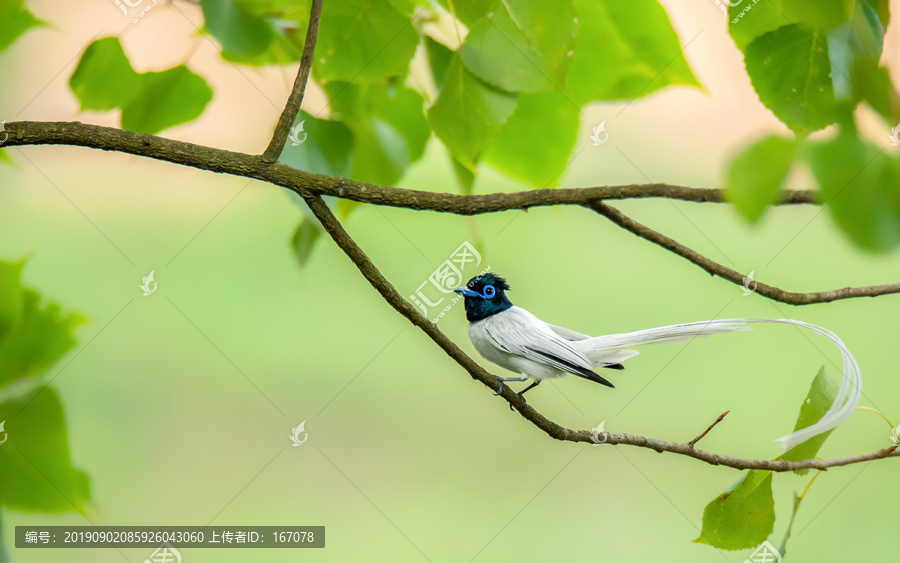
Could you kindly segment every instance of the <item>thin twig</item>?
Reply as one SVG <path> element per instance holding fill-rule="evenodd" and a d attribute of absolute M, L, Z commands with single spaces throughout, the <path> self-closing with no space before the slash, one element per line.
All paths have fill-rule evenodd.
<path fill-rule="evenodd" d="M 350 236 L 318 194 L 302 190 L 300 193 L 325 230 L 369 282 L 393 308 L 424 332 L 475 379 L 496 392 L 500 389 L 497 379 L 482 368 L 414 307 L 406 301 L 382 274 Z M 830 459 L 811 459 L 799 461 L 746 459 L 716 454 L 695 448 L 693 443 L 675 443 L 636 435 L 610 433 L 605 444 L 628 445 L 688 456 L 713 465 L 720 465 L 738 469 L 761 469 L 781 472 L 812 468 L 822 470 L 834 467 L 891 457 L 900 457 L 896 446 L 861 455 Z M 507 386 L 503 386 L 500 396 L 524 418 L 553 438 L 563 441 L 593 443 L 591 430 L 572 430 L 548 419 L 528 404 Z"/>
<path fill-rule="evenodd" d="M 699 435 L 689 442 L 687 443 L 690 448 L 693 448 L 696 444 L 698 442 L 710 432 L 715 426 L 721 422 L 730 411 L 725 411 L 704 431 Z"/>
<path fill-rule="evenodd" d="M 277 124 L 272 138 L 262 157 L 263 162 L 270 163 L 277 161 L 283 149 L 292 125 L 298 114 L 304 95 L 311 70 L 321 17 L 322 0 L 311 0 L 310 17 L 298 72 L 287 102 Z"/>
<path fill-rule="evenodd" d="M 713 260 L 677 241 L 636 221 L 610 205 L 598 200 L 584 205 L 606 217 L 619 226 L 647 240 L 684 258 L 700 267 L 709 273 L 740 285 L 744 285 L 747 279 L 744 275 Z M 753 288 L 756 293 L 777 301 L 793 305 L 803 305 L 829 302 L 842 299 L 879 296 L 887 294 L 900 293 L 900 283 L 861 287 L 848 287 L 830 291 L 801 293 L 789 292 L 753 279 Z"/>

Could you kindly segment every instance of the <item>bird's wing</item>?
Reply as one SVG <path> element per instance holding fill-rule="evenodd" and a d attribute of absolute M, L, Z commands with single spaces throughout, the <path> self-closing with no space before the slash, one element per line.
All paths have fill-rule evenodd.
<path fill-rule="evenodd" d="M 554 332 L 548 325 L 524 309 L 515 306 L 507 310 L 489 317 L 490 322 L 485 324 L 485 332 L 499 348 L 509 353 L 523 357 L 532 361 L 548 365 L 558 370 L 586 377 L 588 373 L 593 374 L 591 362 L 565 340 Z"/>
<path fill-rule="evenodd" d="M 555 333 L 561 337 L 567 340 L 572 341 L 576 341 L 585 340 L 591 338 L 590 336 L 579 333 L 566 328 L 553 325 L 547 323 L 547 327 L 551 329 Z"/>
<path fill-rule="evenodd" d="M 591 337 L 566 328 L 548 324 L 547 326 L 555 333 L 569 342 L 580 353 L 585 356 L 594 367 L 614 367 L 618 369 L 624 369 L 620 363 L 639 354 L 636 350 L 625 349 L 615 346 L 605 346 L 596 344 Z"/>

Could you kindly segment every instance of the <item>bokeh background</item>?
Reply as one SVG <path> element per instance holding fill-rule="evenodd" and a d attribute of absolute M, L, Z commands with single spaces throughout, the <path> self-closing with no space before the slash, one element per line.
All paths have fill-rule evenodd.
<path fill-rule="evenodd" d="M 305 268 L 299 268 L 288 244 L 302 210 L 287 192 L 272 186 L 119 154 L 63 146 L 10 149 L 16 168 L 0 166 L 0 259 L 28 258 L 24 283 L 91 321 L 77 331 L 79 346 L 50 372 L 64 405 L 73 462 L 93 479 L 90 512 L 53 515 L 4 511 L 2 538 L 14 562 L 142 562 L 150 550 L 17 550 L 11 547 L 16 525 L 325 525 L 328 547 L 320 550 L 181 550 L 187 562 L 264 561 L 514 561 L 744 561 L 750 551 L 727 552 L 696 544 L 703 507 L 741 476 L 738 471 L 625 446 L 594 448 L 553 441 L 507 408 L 387 305 L 329 240 L 321 240 Z M 865 384 L 863 404 L 900 420 L 900 382 L 895 338 L 900 301 L 892 296 L 794 308 L 752 295 L 578 207 L 464 217 L 366 206 L 351 217 L 346 228 L 400 291 L 410 295 L 463 241 L 481 238 L 483 263 L 510 280 L 512 300 L 550 322 L 595 335 L 718 317 L 794 318 L 828 327 L 842 337 L 860 363 Z M 614 377 L 615 391 L 572 377 L 530 392 L 529 401 L 550 418 L 572 428 L 590 428 L 605 420 L 606 429 L 686 442 L 727 409 L 732 412 L 702 443 L 706 450 L 752 458 L 778 455 L 773 439 L 792 430 L 800 403 L 820 365 L 839 378 L 840 357 L 828 342 L 788 326 L 758 326 L 751 332 L 646 349 Z M 632 103 L 596 104 L 587 109 L 576 157 L 562 176 L 561 187 L 658 182 L 718 188 L 732 152 L 763 133 L 787 131 L 757 100 L 720 11 L 711 1 L 663 0 L 686 54 L 704 89 L 670 88 Z M 790 291 L 810 291 L 893 282 L 900 278 L 898 254 L 863 255 L 838 232 L 828 214 L 813 206 L 775 208 L 752 229 L 729 206 L 652 200 L 615 203 L 634 217 L 727 265 Z M 130 26 L 122 36 L 137 71 L 168 67 L 189 57 L 214 88 L 215 97 L 200 119 L 165 133 L 168 137 L 245 152 L 262 151 L 291 85 L 293 69 L 253 70 L 224 63 L 183 14 L 162 4 L 149 23 Z M 30 2 L 31 11 L 54 25 L 29 32 L 0 57 L 0 119 L 73 120 L 116 126 L 116 113 L 81 113 L 67 84 L 80 50 L 96 36 L 121 32 L 121 17 L 111 2 Z M 789 548 L 792 561 L 891 560 L 896 553 L 898 462 L 890 460 L 833 469 L 818 479 L 800 509 Z M 858 412 L 829 438 L 819 455 L 832 458 L 888 446 L 886 424 L 872 413 Z M 400 186 L 446 192 L 456 190 L 446 151 L 432 138 L 426 156 L 403 179 Z M 774 485 L 779 543 L 790 516 L 792 491 L 801 491 L 809 478 L 776 474 Z M 461 305 L 442 318 L 439 327 L 472 354 Z M 475 187 L 477 193 L 527 189 L 485 167 Z M 884 56 L 895 77 L 900 76 L 900 36 L 892 25 Z M 874 142 L 890 145 L 878 120 L 861 109 L 861 128 Z M 591 147 L 590 129 L 606 118 L 609 142 Z M 305 420 L 309 441 L 291 448 L 290 429 Z M 154 269 L 159 290 L 145 298 L 137 286 Z M 790 188 L 812 185 L 802 170 L 789 179 Z M 202 15 L 188 6 L 184 11 L 198 24 Z M 313 91 L 304 108 L 323 103 Z"/>

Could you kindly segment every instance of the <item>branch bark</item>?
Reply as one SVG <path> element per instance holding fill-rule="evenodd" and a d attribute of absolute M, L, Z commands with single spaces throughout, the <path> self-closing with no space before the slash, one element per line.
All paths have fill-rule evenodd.
<path fill-rule="evenodd" d="M 400 295 L 350 236 L 319 195 L 308 191 L 300 191 L 301 195 L 330 237 L 351 260 L 371 285 L 393 308 L 425 333 L 476 380 L 493 390 L 524 418 L 553 438 L 563 441 L 593 443 L 592 431 L 570 429 L 548 419 L 521 398 L 507 386 L 500 387 L 498 380 L 481 367 L 450 339 Z M 686 443 L 670 442 L 636 435 L 607 433 L 608 438 L 604 444 L 619 445 L 628 445 L 688 456 L 713 465 L 720 465 L 742 470 L 747 469 L 760 469 L 782 472 L 813 468 L 823 470 L 834 467 L 891 457 L 900 457 L 896 446 L 861 455 L 829 459 L 812 459 L 799 461 L 746 459 L 709 452 L 695 448 L 694 444 L 723 418 L 724 414 L 696 439 Z"/>
<path fill-rule="evenodd" d="M 668 184 L 637 184 L 469 195 L 432 192 L 377 185 L 301 171 L 282 163 L 265 163 L 262 157 L 112 128 L 74 122 L 23 122 L 6 123 L 6 146 L 46 145 L 79 146 L 146 157 L 203 170 L 257 179 L 301 193 L 306 192 L 343 198 L 364 203 L 416 210 L 472 215 L 556 205 L 578 205 L 593 209 L 619 225 L 695 263 L 711 273 L 739 285 L 743 283 L 742 275 L 631 219 L 619 211 L 605 205 L 603 200 L 664 198 L 703 203 L 725 203 L 722 190 L 693 188 Z M 793 306 L 857 297 L 883 295 L 900 291 L 900 284 L 884 285 L 811 293 L 793 293 L 765 284 L 758 284 L 757 293 Z M 808 190 L 785 190 L 778 205 L 815 204 L 815 192 Z"/>
<path fill-rule="evenodd" d="M 416 210 L 422 210 L 465 215 L 475 215 L 512 210 L 527 210 L 532 207 L 560 205 L 582 205 L 594 200 L 648 198 L 666 198 L 686 201 L 721 203 L 725 201 L 721 190 L 693 188 L 668 184 L 637 184 L 513 192 L 481 195 L 465 195 L 398 188 L 321 175 L 295 169 L 283 163 L 267 164 L 258 156 L 235 152 L 149 135 L 77 122 L 23 122 L 8 122 L 5 129 L 9 136 L 4 146 L 43 145 L 70 145 L 131 154 L 210 171 L 257 179 L 299 192 L 301 188 L 322 195 L 328 195 L 365 203 Z M 813 191 L 788 190 L 784 194 L 779 204 L 816 204 Z"/>
<path fill-rule="evenodd" d="M 312 0 L 308 27 L 297 76 L 285 107 L 276 126 L 272 139 L 262 156 L 263 162 L 270 164 L 277 161 L 282 151 L 291 127 L 300 109 L 311 70 L 321 16 L 322 0 Z"/>
<path fill-rule="evenodd" d="M 676 254 L 697 265 L 709 273 L 740 285 L 744 284 L 745 276 L 735 270 L 718 263 L 681 243 L 632 219 L 617 209 L 600 201 L 592 201 L 585 206 L 606 217 L 619 226 L 651 242 Z M 900 293 L 900 283 L 861 287 L 848 287 L 840 289 L 820 292 L 799 293 L 791 292 L 754 280 L 756 293 L 780 302 L 793 305 L 803 305 L 829 302 L 842 299 L 879 296 L 887 294 Z"/>

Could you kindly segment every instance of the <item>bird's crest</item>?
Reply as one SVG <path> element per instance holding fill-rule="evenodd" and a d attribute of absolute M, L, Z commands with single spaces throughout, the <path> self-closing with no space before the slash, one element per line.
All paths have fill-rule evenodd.
<path fill-rule="evenodd" d="M 510 290 L 510 287 L 505 279 L 505 278 L 499 276 L 492 273 L 486 273 L 474 277 L 467 282 L 467 287 L 471 288 L 477 286 L 494 285 L 496 289 L 500 289 L 506 291 Z"/>

